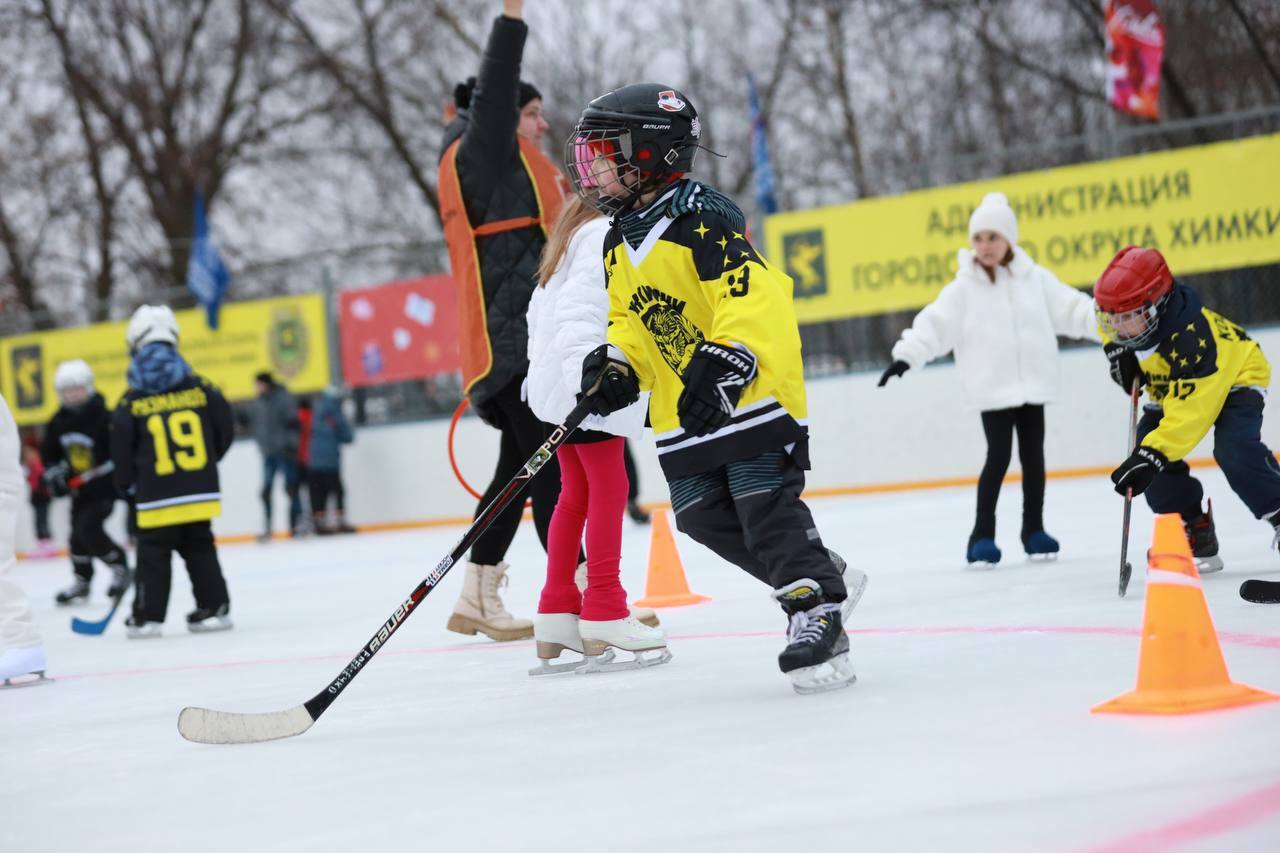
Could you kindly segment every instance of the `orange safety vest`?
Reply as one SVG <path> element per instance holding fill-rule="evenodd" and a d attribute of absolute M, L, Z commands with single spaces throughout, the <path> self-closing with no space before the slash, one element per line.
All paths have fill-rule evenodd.
<path fill-rule="evenodd" d="M 534 189 L 538 207 L 538 214 L 472 225 L 467 214 L 457 171 L 456 158 L 460 139 L 450 145 L 440 163 L 438 190 L 440 209 L 458 299 L 459 313 L 459 344 L 465 392 L 469 392 L 474 385 L 488 375 L 492 368 L 493 356 L 487 328 L 486 307 L 476 242 L 477 237 L 533 226 L 541 227 L 545 236 L 558 216 L 569 188 L 566 179 L 558 167 L 528 140 L 518 137 L 521 159 Z"/>

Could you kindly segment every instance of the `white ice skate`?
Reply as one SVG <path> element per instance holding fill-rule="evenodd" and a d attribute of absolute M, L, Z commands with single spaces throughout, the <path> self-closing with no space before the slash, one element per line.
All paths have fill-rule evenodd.
<path fill-rule="evenodd" d="M 0 688 L 12 688 L 34 686 L 51 683 L 53 679 L 46 678 L 47 660 L 45 647 L 41 645 L 10 648 L 0 654 Z"/>
<path fill-rule="evenodd" d="M 537 614 L 534 621 L 534 634 L 539 666 L 528 670 L 531 676 L 553 675 L 576 671 L 585 667 L 587 663 L 584 653 L 583 642 L 579 632 L 579 615 L 570 614 Z M 551 663 L 567 651 L 584 655 L 580 660 Z M 612 662 L 614 655 L 613 650 L 608 650 L 606 662 Z"/>
<path fill-rule="evenodd" d="M 580 672 L 591 673 L 644 668 L 664 664 L 671 660 L 672 656 L 666 645 L 665 634 L 662 630 L 645 625 L 631 615 L 623 619 L 602 621 L 579 620 L 578 627 L 587 664 Z M 633 656 L 630 660 L 612 662 L 605 656 L 611 653 L 611 648 L 631 652 Z"/>

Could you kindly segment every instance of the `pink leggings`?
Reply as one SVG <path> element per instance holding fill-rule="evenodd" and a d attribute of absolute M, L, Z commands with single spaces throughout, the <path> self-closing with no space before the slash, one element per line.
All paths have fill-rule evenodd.
<path fill-rule="evenodd" d="M 619 581 L 623 516 L 627 504 L 628 484 L 623 457 L 624 438 L 616 437 L 601 442 L 563 445 L 558 450 L 562 486 L 550 525 L 547 547 L 547 577 L 538 606 L 538 613 L 579 613 L 582 619 L 601 621 L 625 618 L 629 612 L 625 591 Z M 575 574 L 585 526 L 588 584 L 585 594 L 580 593 L 575 583 Z"/>

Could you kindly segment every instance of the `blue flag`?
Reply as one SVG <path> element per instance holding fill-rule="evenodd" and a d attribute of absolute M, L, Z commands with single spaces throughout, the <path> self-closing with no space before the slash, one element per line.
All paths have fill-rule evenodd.
<path fill-rule="evenodd" d="M 752 128 L 752 148 L 756 189 L 756 197 L 758 205 L 764 214 L 771 214 L 777 212 L 778 206 L 774 193 L 773 175 L 768 151 L 764 120 L 760 112 L 759 102 L 755 83 L 752 75 L 747 74 L 749 106 Z"/>
<path fill-rule="evenodd" d="M 230 281 L 230 276 L 210 235 L 202 189 L 197 189 L 194 214 L 194 232 L 187 272 L 187 286 L 199 303 L 205 307 L 209 329 L 217 329 L 219 308 Z"/>

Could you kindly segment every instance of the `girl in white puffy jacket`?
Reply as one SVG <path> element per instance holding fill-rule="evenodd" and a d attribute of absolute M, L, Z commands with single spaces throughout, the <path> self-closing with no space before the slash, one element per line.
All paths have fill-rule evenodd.
<path fill-rule="evenodd" d="M 1018 226 L 1014 212 L 1003 193 L 988 193 L 970 217 L 969 231 L 972 248 L 959 250 L 957 276 L 917 316 L 892 349 L 893 362 L 881 377 L 878 385 L 954 350 L 957 371 L 969 401 L 979 409 L 988 445 L 986 461 L 978 482 L 977 512 L 966 555 L 969 563 L 996 564 L 1002 555 L 995 542 L 995 513 L 1000 487 L 1010 462 L 1013 434 L 1016 430 L 1023 477 L 1023 517 L 1021 539 L 1028 556 L 1053 555 L 1060 544 L 1043 530 L 1043 501 L 1045 481 L 1044 445 L 1044 405 L 1055 398 L 1059 383 L 1057 335 L 1099 341 L 1092 300 L 1084 293 L 1061 282 L 1052 272 L 1036 264 L 1017 244 Z"/>
<path fill-rule="evenodd" d="M 567 649 L 586 655 L 588 666 L 602 665 L 608 645 L 637 653 L 666 647 L 652 611 L 630 611 L 620 579 L 622 524 L 628 501 L 628 484 L 623 455 L 625 437 L 638 438 L 644 430 L 648 394 L 635 403 L 606 417 L 589 416 L 558 452 L 562 486 L 549 528 L 547 576 L 535 621 L 535 639 L 542 668 L 534 674 L 580 667 L 583 662 L 553 665 L 548 662 Z M 584 357 L 606 340 L 608 297 L 602 250 L 610 223 L 578 197 L 572 197 L 550 233 L 539 270 L 539 286 L 533 292 L 528 311 L 528 356 L 530 362 L 525 389 L 529 406 L 541 421 L 560 424 L 577 403 Z M 574 580 L 585 526 L 587 587 L 582 593 Z"/>

